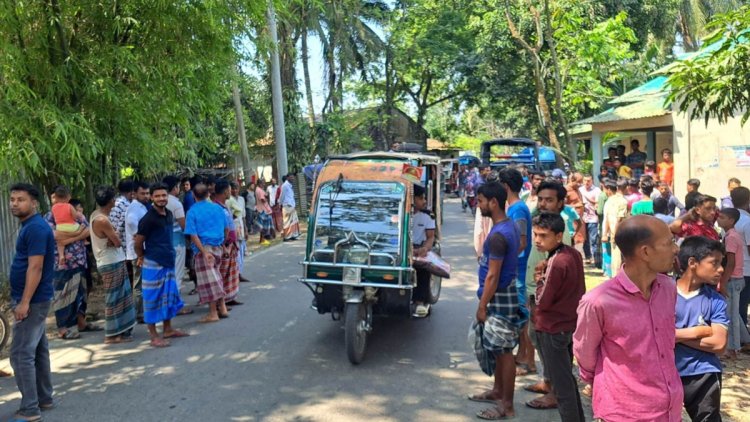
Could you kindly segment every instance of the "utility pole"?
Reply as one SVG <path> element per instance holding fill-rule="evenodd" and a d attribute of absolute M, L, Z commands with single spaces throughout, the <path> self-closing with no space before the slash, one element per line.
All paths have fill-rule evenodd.
<path fill-rule="evenodd" d="M 244 115 L 240 99 L 239 87 L 236 78 L 239 76 L 235 70 L 232 82 L 232 92 L 239 143 L 240 143 L 244 178 L 245 183 L 249 185 L 252 176 L 252 172 L 249 155 L 244 122 Z"/>
<path fill-rule="evenodd" d="M 271 75 L 272 97 L 272 103 L 274 134 L 277 156 L 277 169 L 279 177 L 286 175 L 288 171 L 285 130 L 285 126 L 283 110 L 283 103 L 280 72 L 279 53 L 279 47 L 276 23 L 276 18 L 273 4 L 273 0 L 269 0 L 267 13 L 268 23 L 268 28 L 272 39 L 271 56 Z"/>

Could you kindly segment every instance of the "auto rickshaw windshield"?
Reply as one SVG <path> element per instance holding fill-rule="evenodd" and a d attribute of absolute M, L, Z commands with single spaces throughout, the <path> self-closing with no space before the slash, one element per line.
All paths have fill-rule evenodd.
<path fill-rule="evenodd" d="M 360 239 L 370 245 L 372 252 L 383 252 L 397 255 L 399 248 L 401 222 L 403 218 L 403 204 L 405 196 L 405 187 L 402 183 L 392 182 L 332 181 L 322 185 L 319 191 L 314 236 L 314 249 L 332 249 L 336 243 L 352 232 Z"/>

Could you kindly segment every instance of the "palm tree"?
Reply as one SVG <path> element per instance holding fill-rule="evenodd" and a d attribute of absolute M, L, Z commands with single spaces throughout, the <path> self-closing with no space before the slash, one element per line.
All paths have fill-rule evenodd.
<path fill-rule="evenodd" d="M 739 7 L 745 2 L 741 0 L 682 0 L 678 11 L 677 22 L 677 28 L 683 40 L 683 46 L 686 51 L 697 51 L 700 46 L 700 38 L 706 35 L 705 30 L 706 25 L 714 15 L 728 12 Z"/>
<path fill-rule="evenodd" d="M 322 112 L 340 111 L 343 100 L 343 80 L 348 73 L 360 71 L 366 79 L 365 67 L 383 51 L 384 43 L 373 27 L 382 24 L 390 7 L 382 0 L 335 0 L 327 1 L 319 9 L 309 0 L 303 5 L 302 21 L 300 27 L 301 48 L 306 94 L 308 98 L 308 120 L 314 123 L 311 82 L 309 76 L 309 67 L 308 34 L 316 34 L 323 47 L 323 55 L 326 71 L 326 81 L 328 89 L 328 95 Z"/>

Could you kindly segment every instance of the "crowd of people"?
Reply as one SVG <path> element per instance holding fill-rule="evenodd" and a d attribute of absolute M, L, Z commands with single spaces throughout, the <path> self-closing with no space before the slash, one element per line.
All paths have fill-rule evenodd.
<path fill-rule="evenodd" d="M 50 194 L 50 212 L 40 215 L 43 199 L 39 189 L 29 184 L 22 183 L 11 186 L 10 209 L 21 225 L 10 275 L 12 305 L 15 319 L 10 359 L 23 400 L 14 420 L 41 420 L 41 411 L 54 408 L 46 327 L 47 312 L 54 312 L 58 337 L 63 340 L 79 339 L 82 333 L 103 331 L 105 345 L 133 342 L 135 325 L 145 323 L 152 348 L 169 347 L 174 339 L 189 336 L 188 332 L 174 327 L 173 321 L 178 315 L 192 314 L 194 310 L 184 305 L 182 281 L 193 281 L 188 295 L 198 294 L 198 305 L 207 305 L 208 311 L 198 322 L 213 323 L 229 317 L 231 308 L 244 304 L 238 300 L 241 281 L 249 281 L 241 275 L 250 235 L 257 231 L 261 245 L 265 245 L 281 231 L 284 241 L 296 241 L 300 233 L 293 188 L 294 176 L 285 175 L 282 186 L 276 186 L 275 178 L 268 187 L 262 179 L 241 191 L 239 184 L 228 179 L 196 176 L 186 179 L 170 176 L 153 183 L 123 179 L 116 188 L 102 185 L 94 190 L 96 209 L 87 217 L 80 201 L 73 198 L 66 186 L 56 186 Z M 87 321 L 87 311 L 95 267 L 104 292 L 104 326 Z"/>
<path fill-rule="evenodd" d="M 494 404 L 476 415 L 490 421 L 514 416 L 513 394 L 516 376 L 539 374 L 539 381 L 523 388 L 541 395 L 525 404 L 534 409 L 558 409 L 562 421 L 584 421 L 578 382 L 584 384 L 580 393 L 591 397 L 596 420 L 680 420 L 683 407 L 694 421 L 720 420 L 722 360 L 735 360 L 740 352 L 750 352 L 750 336 L 747 325 L 750 267 L 750 191 L 735 178 L 728 180 L 728 195 L 720 200 L 700 192 L 700 180 L 689 179 L 684 203 L 674 196 L 671 150 L 662 151 L 663 161 L 657 166 L 647 160 L 633 140 L 633 156 L 623 157 L 623 150 L 611 148 L 595 185 L 593 175 L 557 170 L 545 174 L 520 166 L 492 170 L 487 166 L 464 170 L 460 190 L 476 195 L 477 207 L 474 229 L 474 244 L 479 264 L 478 306 L 473 330 L 475 350 L 483 372 L 495 377 L 492 389 L 470 396 L 470 400 Z M 586 293 L 585 270 L 601 272 L 608 280 Z M 573 372 L 574 357 L 578 367 L 578 381 Z M 535 353 L 540 355 L 541 366 L 536 365 Z"/>

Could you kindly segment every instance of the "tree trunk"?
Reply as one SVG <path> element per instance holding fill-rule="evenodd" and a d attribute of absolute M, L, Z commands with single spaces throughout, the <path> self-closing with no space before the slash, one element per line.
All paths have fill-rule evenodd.
<path fill-rule="evenodd" d="M 574 166 L 577 160 L 577 149 L 575 144 L 571 137 L 567 119 L 562 108 L 562 88 L 559 63 L 556 48 L 556 41 L 552 29 L 551 17 L 549 7 L 549 0 L 545 0 L 544 5 L 546 25 L 546 41 L 550 49 L 550 55 L 553 72 L 555 100 L 555 114 L 557 115 L 558 121 L 564 133 L 566 150 L 570 164 Z"/>
<path fill-rule="evenodd" d="M 241 102 L 239 88 L 236 79 L 236 71 L 231 85 L 234 107 L 236 124 L 243 166 L 243 171 L 245 183 L 247 183 L 251 180 L 252 172 L 246 136 L 244 121 L 244 114 Z"/>
<path fill-rule="evenodd" d="M 545 84 L 542 78 L 540 66 L 536 61 L 533 70 L 533 74 L 537 96 L 537 102 L 542 120 L 542 125 L 546 132 L 551 146 L 558 151 L 562 151 L 561 147 L 554 129 L 552 122 L 552 118 L 549 105 L 546 98 L 545 88 Z"/>
<path fill-rule="evenodd" d="M 686 52 L 692 52 L 697 51 L 697 46 L 694 38 L 692 35 L 689 23 L 683 12 L 680 12 L 679 17 L 679 21 L 680 31 L 683 41 L 683 47 Z"/>
<path fill-rule="evenodd" d="M 314 129 L 315 125 L 315 115 L 313 97 L 309 68 L 309 53 L 307 36 L 308 37 L 307 31 L 303 29 L 301 35 L 301 41 L 303 73 L 304 79 L 306 99 L 307 99 L 307 105 L 308 123 L 311 129 Z"/>
<path fill-rule="evenodd" d="M 335 49 L 336 45 L 333 30 L 329 29 L 328 42 L 328 49 L 326 53 L 326 58 L 328 70 L 328 93 L 330 100 L 330 109 L 333 113 L 339 111 L 340 107 L 339 99 L 337 96 L 337 68 L 335 60 Z"/>

